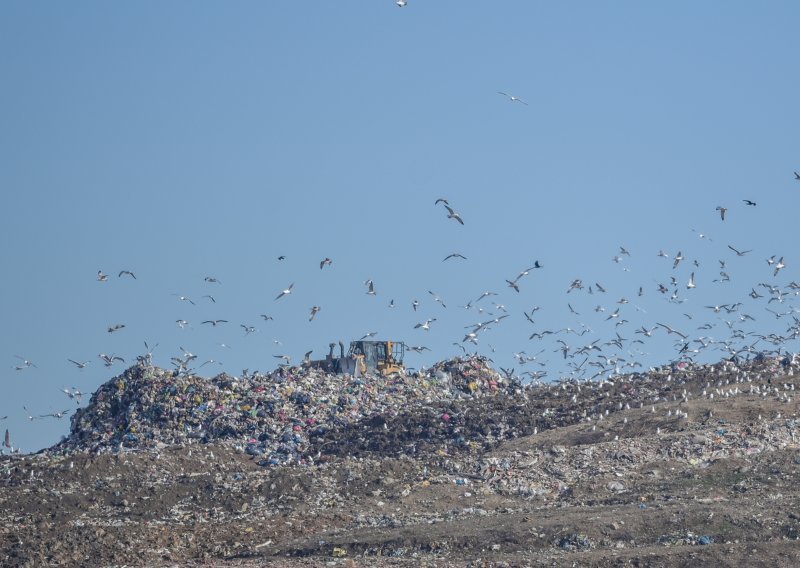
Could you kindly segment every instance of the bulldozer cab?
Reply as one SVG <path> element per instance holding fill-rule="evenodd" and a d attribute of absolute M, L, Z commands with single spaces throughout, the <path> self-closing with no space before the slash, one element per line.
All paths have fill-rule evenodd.
<path fill-rule="evenodd" d="M 376 371 L 384 375 L 386 375 L 404 370 L 403 361 L 405 346 L 403 342 L 381 341 L 369 341 L 359 340 L 351 342 L 349 354 L 350 358 L 360 361 L 360 370 L 363 372 Z"/>

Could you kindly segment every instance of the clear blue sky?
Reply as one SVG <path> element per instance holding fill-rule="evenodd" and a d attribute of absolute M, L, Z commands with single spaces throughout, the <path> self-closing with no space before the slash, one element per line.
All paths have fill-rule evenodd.
<path fill-rule="evenodd" d="M 401 10 L 390 0 L 342 2 L 168 2 L 4 2 L 0 8 L 0 185 L 2 189 L 0 343 L 1 414 L 15 444 L 30 452 L 55 443 L 68 429 L 68 420 L 27 420 L 28 413 L 39 415 L 76 407 L 59 389 L 76 387 L 88 394 L 127 366 L 104 367 L 97 354 L 117 354 L 130 363 L 150 343 L 157 363 L 167 368 L 183 346 L 207 364 L 201 374 L 275 369 L 278 354 L 324 356 L 329 341 L 357 339 L 368 332 L 432 349 L 406 356 L 415 368 L 462 353 L 456 343 L 517 371 L 547 369 L 549 380 L 568 375 L 584 356 L 563 359 L 558 338 L 575 350 L 597 340 L 603 355 L 656 366 L 678 358 L 674 336 L 659 328 L 648 338 L 634 330 L 664 322 L 695 339 L 728 340 L 732 331 L 785 334 L 799 303 L 792 294 L 777 302 L 761 282 L 785 290 L 800 277 L 796 224 L 800 196 L 798 136 L 800 5 L 796 2 L 469 2 L 412 0 Z M 477 345 L 462 342 L 467 326 L 504 314 L 490 302 L 503 303 L 509 317 L 479 334 Z M 544 266 L 519 280 L 519 294 L 505 284 L 537 259 Z M 568 331 L 529 341 L 533 331 L 591 328 L 582 337 Z M 512 353 L 524 350 L 548 366 L 520 365 Z M 712 361 L 727 355 L 715 343 L 696 357 Z M 466 222 L 462 227 L 435 200 L 443 196 Z M 744 303 L 735 313 L 714 313 L 707 305 Z M 785 256 L 785 267 L 776 277 L 766 258 Z M 603 345 L 618 333 L 626 340 L 623 350 Z M 731 281 L 717 283 L 722 259 Z M 574 279 L 581 279 L 587 288 L 565 293 Z M 201 321 L 220 318 L 230 321 L 213 328 Z M 376 296 L 365 294 L 367 278 L 374 280 Z M 673 257 L 680 250 L 686 259 L 673 270 Z M 429 332 L 413 327 L 435 317 Z M 292 281 L 292 295 L 273 300 Z M 533 325 L 522 315 L 537 305 Z M 67 360 L 92 361 L 82 371 Z M 503 97 L 498 90 L 520 97 L 527 105 Z M 739 258 L 728 246 L 753 251 Z M 468 258 L 441 261 L 455 251 Z M 631 253 L 614 263 L 622 245 Z M 499 294 L 475 302 L 485 290 Z M 693 271 L 697 288 L 685 287 Z M 797 351 L 797 339 L 781 347 Z M 737 346 L 758 340 L 749 334 Z M 247 336 L 241 324 L 257 327 Z M 716 207 L 728 208 L 724 222 Z M 754 286 L 764 298 L 748 296 Z"/>

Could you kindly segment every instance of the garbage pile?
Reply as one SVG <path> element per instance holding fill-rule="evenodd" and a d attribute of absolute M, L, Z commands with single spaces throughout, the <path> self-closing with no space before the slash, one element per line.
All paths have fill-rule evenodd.
<path fill-rule="evenodd" d="M 420 439 L 465 446 L 469 441 L 459 432 L 464 420 L 458 410 L 442 411 L 458 400 L 510 396 L 521 389 L 520 382 L 503 377 L 491 368 L 487 359 L 475 356 L 440 363 L 424 374 L 396 374 L 386 377 L 371 374 L 358 378 L 344 374 L 330 374 L 308 367 L 282 367 L 268 374 L 249 373 L 241 377 L 221 374 L 209 379 L 193 374 L 178 374 L 154 366 L 144 359 L 100 387 L 92 396 L 88 406 L 77 411 L 72 418 L 70 435 L 52 450 L 57 451 L 83 450 L 98 453 L 110 451 L 159 448 L 167 445 L 219 441 L 229 442 L 258 459 L 261 465 L 308 464 L 321 455 L 347 449 L 355 432 L 363 439 L 366 432 L 377 429 L 388 431 L 386 423 L 399 415 L 416 415 L 416 423 L 394 434 L 404 440 Z M 374 438 L 370 449 L 376 449 Z"/>
<path fill-rule="evenodd" d="M 223 373 L 212 378 L 160 369 L 144 359 L 98 388 L 88 405 L 73 415 L 70 435 L 51 451 L 81 450 L 95 452 L 161 448 L 167 445 L 223 441 L 252 456 L 262 465 L 314 464 L 333 456 L 381 455 L 386 456 L 463 453 L 477 455 L 504 441 L 573 424 L 601 424 L 604 417 L 662 404 L 675 404 L 670 422 L 682 420 L 680 404 L 690 399 L 715 400 L 755 393 L 779 401 L 789 401 L 794 392 L 769 384 L 774 379 L 792 377 L 800 361 L 793 357 L 757 357 L 749 361 L 724 361 L 714 364 L 678 363 L 640 373 L 610 377 L 600 381 L 565 379 L 557 383 L 523 385 L 518 379 L 495 372 L 485 357 L 473 356 L 442 361 L 424 372 L 383 377 L 371 374 L 362 377 L 329 373 L 312 367 L 281 367 L 268 374 L 246 373 L 240 378 Z M 586 441 L 602 433 L 602 428 L 585 433 Z"/>

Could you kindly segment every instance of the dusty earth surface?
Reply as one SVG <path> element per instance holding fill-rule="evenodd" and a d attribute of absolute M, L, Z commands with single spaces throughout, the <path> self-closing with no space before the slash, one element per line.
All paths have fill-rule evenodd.
<path fill-rule="evenodd" d="M 52 451 L 0 457 L 0 564 L 7 566 L 682 566 L 799 566 L 800 558 L 800 425 L 794 387 L 795 366 L 769 360 L 754 364 L 727 364 L 619 378 L 603 384 L 571 383 L 527 389 L 524 393 L 448 401 L 326 432 L 313 441 L 314 460 L 312 464 L 268 467 L 226 441 L 172 445 L 141 451 Z M 454 445 L 436 435 L 440 421 L 458 421 L 466 443 Z"/>

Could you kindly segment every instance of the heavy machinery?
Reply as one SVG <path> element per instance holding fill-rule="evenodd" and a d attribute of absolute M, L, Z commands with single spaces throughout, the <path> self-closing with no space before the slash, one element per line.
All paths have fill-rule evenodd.
<path fill-rule="evenodd" d="M 329 353 L 325 360 L 311 361 L 310 366 L 323 369 L 329 372 L 352 374 L 356 376 L 370 372 L 378 372 L 383 376 L 404 371 L 403 359 L 405 350 L 405 343 L 395 341 L 379 341 L 357 340 L 351 342 L 348 354 L 345 356 L 343 343 L 339 341 L 340 357 L 334 357 L 335 343 L 331 343 Z"/>

